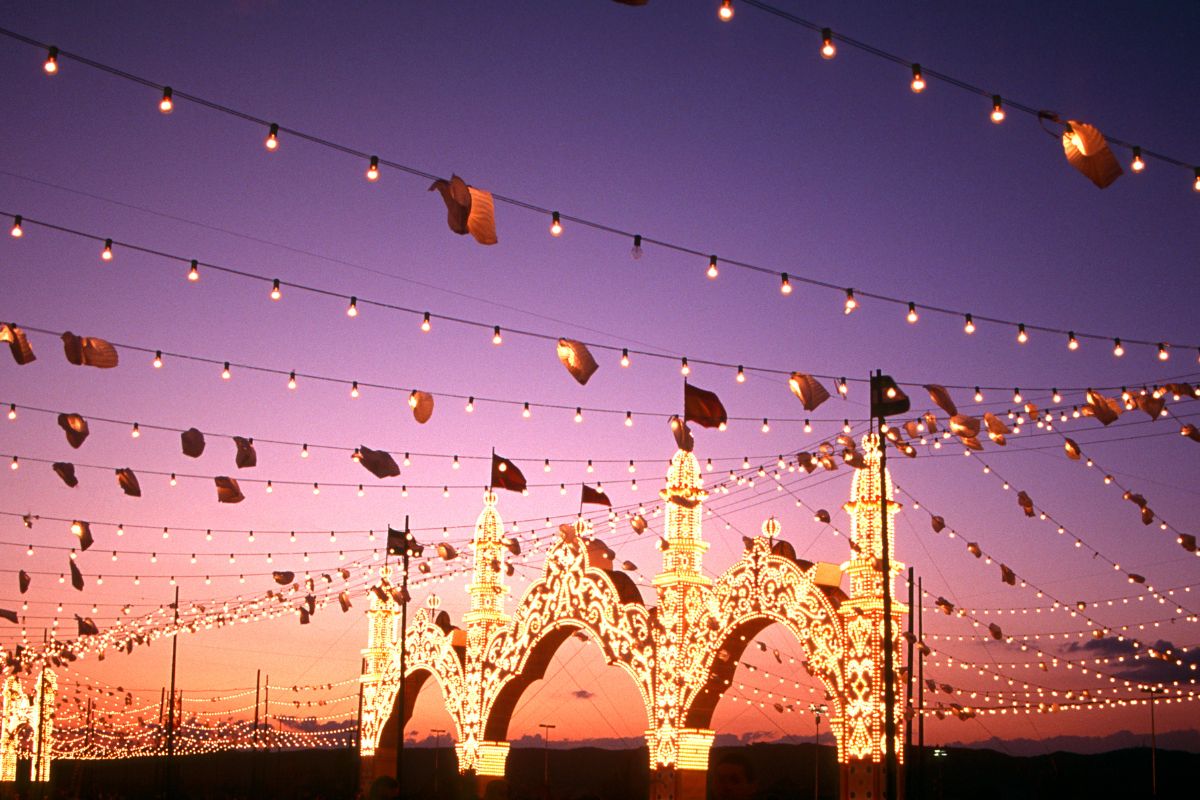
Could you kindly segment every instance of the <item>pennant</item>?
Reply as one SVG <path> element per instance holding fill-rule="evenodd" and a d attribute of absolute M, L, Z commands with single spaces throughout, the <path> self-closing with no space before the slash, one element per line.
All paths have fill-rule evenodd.
<path fill-rule="evenodd" d="M 557 343 L 557 355 L 561 363 L 580 385 L 586 385 L 599 366 L 585 344 L 575 340 L 560 338 Z"/>
<path fill-rule="evenodd" d="M 814 520 L 828 525 L 831 521 L 831 517 L 828 511 L 822 508 L 817 510 L 814 515 Z"/>
<path fill-rule="evenodd" d="M 983 417 L 984 423 L 990 435 L 992 434 L 1000 436 L 1005 436 L 1011 433 L 1010 427 L 992 412 L 986 412 Z"/>
<path fill-rule="evenodd" d="M 502 545 L 514 556 L 519 556 L 522 551 L 519 540 L 511 537 L 506 537 L 501 540 Z"/>
<path fill-rule="evenodd" d="M 980 547 L 977 543 L 973 542 L 969 542 L 966 546 L 969 553 L 978 559 L 982 557 L 982 551 Z"/>
<path fill-rule="evenodd" d="M 26 593 L 29 588 L 31 583 L 31 579 L 28 573 L 23 570 L 19 570 L 19 589 L 21 594 Z"/>
<path fill-rule="evenodd" d="M 77 487 L 79 482 L 75 474 L 75 469 L 74 465 L 68 462 L 55 462 L 52 467 L 53 471 L 58 475 L 65 485 L 71 488 Z"/>
<path fill-rule="evenodd" d="M 936 604 L 939 610 L 941 610 L 944 614 L 948 616 L 952 614 L 954 610 L 954 605 L 944 598 L 942 597 L 938 597 Z"/>
<path fill-rule="evenodd" d="M 458 175 L 452 175 L 451 180 L 439 179 L 430 184 L 429 191 L 437 190 L 441 194 L 447 209 L 447 222 L 451 231 L 460 235 L 470 233 L 477 242 L 484 245 L 492 245 L 498 242 L 495 226 L 493 197 L 490 192 L 469 186 Z"/>
<path fill-rule="evenodd" d="M 630 521 L 631 527 L 636 534 L 641 535 L 647 530 L 647 523 L 644 517 L 640 514 L 634 514 Z"/>
<path fill-rule="evenodd" d="M 1184 424 L 1181 428 L 1180 434 L 1185 437 L 1197 442 L 1200 442 L 1200 430 L 1195 425 L 1188 423 L 1190 424 Z"/>
<path fill-rule="evenodd" d="M 294 572 L 288 571 L 273 571 L 272 574 L 273 579 L 278 585 L 285 586 L 291 584 L 294 580 L 295 577 Z"/>
<path fill-rule="evenodd" d="M 305 625 L 310 624 L 311 614 L 309 610 L 305 608 L 301 607 L 299 610 L 299 619 L 301 625 Z"/>
<path fill-rule="evenodd" d="M 511 461 L 493 452 L 491 466 L 490 487 L 516 492 L 525 492 L 527 485 L 526 478 L 518 467 Z"/>
<path fill-rule="evenodd" d="M 64 430 L 69 445 L 74 449 L 78 449 L 88 437 L 90 432 L 87 421 L 78 414 L 70 414 L 60 413 L 57 418 L 58 425 Z"/>
<path fill-rule="evenodd" d="M 219 503 L 235 504 L 241 502 L 245 499 L 244 495 L 241 491 L 237 481 L 227 476 L 216 476 L 214 481 L 217 492 L 217 498 Z"/>
<path fill-rule="evenodd" d="M 1078 444 L 1072 439 L 1068 437 L 1064 437 L 1064 447 L 1067 457 L 1072 460 L 1079 460 L 1081 456 L 1081 450 Z"/>
<path fill-rule="evenodd" d="M 18 624 L 19 620 L 17 612 L 9 609 L 0 609 L 0 618 L 7 620 L 14 624 Z"/>
<path fill-rule="evenodd" d="M 457 550 L 450 544 L 446 542 L 438 543 L 436 550 L 438 554 L 443 560 L 448 561 L 455 559 L 457 556 Z"/>
<path fill-rule="evenodd" d="M 377 478 L 382 479 L 399 476 L 401 472 L 399 466 L 390 454 L 381 450 L 374 450 L 361 444 L 355 454 L 355 460 Z"/>
<path fill-rule="evenodd" d="M 406 532 L 397 530 L 389 527 L 387 533 L 387 551 L 389 555 L 399 555 L 403 554 L 407 546 L 411 547 L 408 541 Z"/>
<path fill-rule="evenodd" d="M 1033 517 L 1035 514 L 1033 503 L 1031 499 L 1025 491 L 1019 491 L 1017 499 L 1018 505 L 1021 507 L 1027 517 Z"/>
<path fill-rule="evenodd" d="M 421 424 L 425 424 L 431 417 L 434 409 L 434 396 L 424 391 L 412 391 L 409 402 L 412 409 L 413 416 L 416 421 Z"/>
<path fill-rule="evenodd" d="M 351 601 L 348 592 L 344 591 L 339 593 L 338 599 L 342 612 L 348 612 L 352 607 Z"/>
<path fill-rule="evenodd" d="M 1003 564 L 1000 565 L 1002 580 L 1006 584 L 1015 586 L 1016 582 L 1015 573 L 1010 568 Z"/>
<path fill-rule="evenodd" d="M 714 393 L 685 383 L 685 422 L 692 421 L 706 428 L 716 428 L 727 423 L 727 413 L 718 396 Z"/>
<path fill-rule="evenodd" d="M 981 424 L 979 419 L 972 416 L 959 414 L 951 417 L 949 421 L 949 431 L 956 436 L 972 438 L 977 436 L 981 429 Z"/>
<path fill-rule="evenodd" d="M 0 324 L 0 342 L 5 342 L 9 344 L 11 354 L 18 365 L 26 365 L 36 360 L 36 356 L 33 351 L 25 333 L 21 328 L 12 323 Z"/>
<path fill-rule="evenodd" d="M 931 527 L 935 533 L 939 533 L 946 527 L 945 522 L 943 517 L 934 514 L 931 518 Z"/>
<path fill-rule="evenodd" d="M 908 397 L 891 376 L 880 374 L 871 377 L 870 386 L 870 402 L 871 416 L 875 418 L 882 418 L 907 413 L 911 405 Z"/>
<path fill-rule="evenodd" d="M 238 436 L 233 437 L 236 448 L 235 464 L 239 469 L 256 467 L 257 461 L 256 451 L 254 447 L 252 438 L 246 438 Z"/>
<path fill-rule="evenodd" d="M 71 527 L 71 531 L 79 538 L 81 551 L 87 551 L 94 542 L 89 523 L 85 521 L 74 521 Z"/>
<path fill-rule="evenodd" d="M 90 366 L 103 369 L 115 368 L 118 364 L 118 355 L 116 349 L 107 341 L 99 338 L 91 337 L 80 337 L 68 331 L 61 335 L 64 346 L 64 350 L 67 360 L 72 364 L 80 366 Z"/>
<path fill-rule="evenodd" d="M 1074 120 L 1069 120 L 1062 135 L 1062 145 L 1067 162 L 1101 189 L 1106 188 L 1123 174 L 1123 170 L 1106 142 L 1105 138 L 1098 129 L 1091 125 Z"/>
<path fill-rule="evenodd" d="M 1113 398 L 1109 398 L 1097 392 L 1090 390 L 1086 393 L 1087 403 L 1079 409 L 1084 416 L 1093 416 L 1104 425 L 1107 426 L 1113 422 L 1123 413 L 1124 409 L 1120 402 Z"/>
<path fill-rule="evenodd" d="M 183 454 L 191 458 L 199 458 L 205 450 L 205 439 L 203 433 L 197 429 L 193 427 L 181 433 L 181 445 Z"/>
<path fill-rule="evenodd" d="M 937 384 L 928 384 L 923 387 L 928 391 L 931 400 L 949 416 L 953 417 L 959 414 L 956 405 L 945 387 Z"/>
<path fill-rule="evenodd" d="M 636 564 L 628 560 L 624 560 L 621 565 L 622 569 L 629 572 L 636 572 L 637 568 Z"/>
<path fill-rule="evenodd" d="M 1153 394 L 1139 394 L 1136 399 L 1136 403 L 1137 407 L 1149 416 L 1152 420 L 1156 420 L 1161 417 L 1166 403 L 1165 396 Z"/>
<path fill-rule="evenodd" d="M 581 504 L 591 504 L 607 506 L 611 508 L 611 502 L 602 488 L 593 488 L 584 484 L 581 488 Z"/>
<path fill-rule="evenodd" d="M 674 415 L 668 420 L 678 449 L 688 452 L 692 452 L 694 448 L 694 439 L 687 424 L 676 415 Z"/>
<path fill-rule="evenodd" d="M 83 591 L 84 587 L 84 580 L 82 574 L 76 565 L 75 561 L 73 559 L 68 561 L 71 575 L 71 582 L 73 587 L 78 591 Z"/>
<path fill-rule="evenodd" d="M 128 496 L 135 497 L 141 497 L 142 495 L 140 484 L 134 472 L 129 468 L 122 468 L 115 471 L 118 483 L 123 492 Z"/>
<path fill-rule="evenodd" d="M 97 635 L 99 631 L 98 627 L 92 619 L 82 617 L 76 613 L 75 618 L 77 620 L 78 636 L 86 636 Z"/>
<path fill-rule="evenodd" d="M 813 376 L 805 373 L 793 372 L 789 378 L 789 387 L 792 392 L 801 402 L 804 409 L 812 412 L 830 397 L 829 393 L 821 383 Z"/>

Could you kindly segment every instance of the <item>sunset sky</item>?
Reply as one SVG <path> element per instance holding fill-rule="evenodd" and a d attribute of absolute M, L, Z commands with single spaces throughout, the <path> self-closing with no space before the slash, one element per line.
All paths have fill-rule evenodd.
<path fill-rule="evenodd" d="M 1128 147 L 1112 147 L 1127 174 L 1101 192 L 1066 164 L 1057 128 L 1013 109 L 994 125 L 991 100 L 936 80 L 914 95 L 910 68 L 841 44 L 834 60 L 820 58 L 820 35 L 741 3 L 727 25 L 712 2 L 515 2 L 327 4 L 239 0 L 221 3 L 9 3 L 0 28 L 332 143 L 563 213 L 563 234 L 552 238 L 548 213 L 497 202 L 498 245 L 485 247 L 447 230 L 445 205 L 426 179 L 386 167 L 369 183 L 366 161 L 286 134 L 269 153 L 265 127 L 178 98 L 169 116 L 157 110 L 161 92 L 64 58 L 48 77 L 44 50 L 1 35 L 0 213 L 24 215 L 23 237 L 0 236 L 0 319 L 25 326 L 39 360 L 25 367 L 0 357 L 0 410 L 1 459 L 21 467 L 0 473 L 0 608 L 19 610 L 23 624 L 0 621 L 0 643 L 40 642 L 47 626 L 73 635 L 76 612 L 108 629 L 127 602 L 140 614 L 171 602 L 175 577 L 185 606 L 263 595 L 275 569 L 318 575 L 372 560 L 387 527 L 408 520 L 422 542 L 452 541 L 465 553 L 412 591 L 417 604 L 434 592 L 457 621 L 467 604 L 463 566 L 493 447 L 525 469 L 530 495 L 502 494 L 498 510 L 520 537 L 549 534 L 541 519 L 576 514 L 580 482 L 602 482 L 616 505 L 654 504 L 674 447 L 665 419 L 680 410 L 682 356 L 695 384 L 719 393 L 734 420 L 727 431 L 696 430 L 696 456 L 714 461 L 711 482 L 835 438 L 846 419 L 861 433 L 868 410 L 865 377 L 877 367 L 895 376 L 913 397 L 913 415 L 935 408 L 920 384 L 947 384 L 966 413 L 1014 410 L 1013 393 L 1056 413 L 1053 433 L 1031 426 L 967 459 L 956 440 L 889 463 L 900 490 L 896 556 L 924 579 L 931 677 L 958 690 L 926 702 L 1011 705 L 978 692 L 1095 690 L 1126 678 L 1194 682 L 1198 672 L 1155 662 L 1093 663 L 1133 652 L 1114 638 L 1089 644 L 1087 624 L 1049 601 L 1099 603 L 1086 612 L 1100 624 L 1197 662 L 1200 560 L 1174 542 L 1177 532 L 1196 534 L 1200 446 L 1178 433 L 1198 416 L 1192 401 L 1167 404 L 1175 419 L 1127 413 L 1111 426 L 1056 416 L 1084 402 L 1084 390 L 1199 380 L 1196 260 L 1200 238 L 1192 168 L 1156 160 L 1132 174 Z M 1198 7 L 1120 3 L 846 3 L 777 1 L 791 12 L 924 67 L 1195 165 Z M 188 709 L 244 714 L 259 669 L 279 688 L 355 679 L 366 638 L 364 574 L 344 615 L 334 602 L 301 628 L 295 615 L 180 637 L 178 680 Z M 711 503 L 705 568 L 719 576 L 772 514 L 802 559 L 845 562 L 850 469 L 758 481 Z M 634 686 L 591 645 L 571 638 L 515 712 L 511 738 L 537 736 L 539 723 L 555 723 L 554 739 L 640 743 L 647 722 Z M 773 710 L 817 701 L 794 640 L 775 625 L 747 655 L 713 722 L 719 732 L 751 739 L 812 735 L 812 716 Z M 1146 732 L 1148 713 L 1143 707 L 929 721 L 929 743 Z M 166 640 L 97 662 L 92 655 L 59 676 L 69 698 L 80 685 L 119 687 L 154 705 L 170 675 Z M 582 387 L 558 363 L 553 343 L 520 330 L 673 357 L 634 356 L 628 369 L 598 347 L 599 372 Z M 653 517 L 641 538 L 623 521 L 596 530 L 646 585 L 661 563 Z M 850 394 L 805 413 L 782 375 L 754 368 L 849 377 Z M 118 343 L 120 367 L 100 371 L 68 364 L 57 335 L 65 330 Z M 327 705 L 271 711 L 352 720 L 357 687 L 292 693 Z M 348 457 L 359 444 L 411 457 L 400 478 L 375 479 Z M 66 582 L 71 520 L 89 520 L 97 543 L 75 561 L 89 582 L 82 594 Z M 451 723 L 429 682 L 410 727 L 419 740 Z M 1158 731 L 1195 730 L 1195 701 L 1159 705 Z M 161 251 L 182 261 L 121 249 L 102 262 L 101 244 L 33 221 Z M 55 421 L 61 411 L 89 419 L 91 438 L 73 451 Z M 1018 345 L 1016 323 L 1106 336 L 1069 351 L 1066 335 L 1034 331 Z M 518 566 L 509 608 L 540 567 L 544 543 Z M 413 388 L 436 396 L 432 420 L 416 424 L 406 401 Z M 182 456 L 177 432 L 194 426 L 208 434 L 203 457 Z M 245 502 L 218 505 L 211 478 L 239 478 Z M 256 439 L 258 467 L 237 469 L 232 435 Z M 110 471 L 127 466 L 139 474 L 143 497 L 124 497 Z M 1116 359 L 1110 338 L 1172 343 L 1169 361 L 1132 342 Z M 1049 654 L 984 639 L 991 621 Z M 1009 586 L 966 542 L 1012 568 L 1029 586 Z M 978 613 L 984 627 L 936 611 L 938 596 Z M 189 283 L 187 259 L 230 267 L 265 281 L 207 270 Z M 1143 495 L 1158 517 L 1146 527 L 1120 487 Z M 81 485 L 69 490 L 50 469 L 51 462 L 73 461 Z M 651 238 L 719 257 L 720 277 L 707 279 L 708 256 L 670 251 Z M 1096 466 L 1066 459 L 1058 430 L 1075 440 Z M 870 293 L 916 302 L 917 323 Z M 1052 519 L 1026 518 L 1015 501 L 1019 489 Z M 367 301 L 432 313 L 430 332 L 418 316 Z M 859 308 L 844 315 L 844 289 L 853 287 Z M 32 574 L 30 593 L 19 595 L 17 569 Z M 933 533 L 928 514 L 944 516 L 949 530 Z M 832 512 L 832 526 L 813 521 L 814 508 Z M 648 240 L 634 260 L 630 232 Z"/>

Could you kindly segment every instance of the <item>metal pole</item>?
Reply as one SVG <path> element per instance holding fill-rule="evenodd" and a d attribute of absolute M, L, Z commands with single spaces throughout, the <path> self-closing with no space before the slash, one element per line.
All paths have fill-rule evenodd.
<path fill-rule="evenodd" d="M 406 668 L 408 578 L 411 536 L 408 515 L 405 515 L 404 546 L 401 553 L 402 567 L 401 584 L 402 588 L 401 597 L 400 671 L 400 683 L 398 696 L 397 717 L 398 739 L 396 757 L 396 780 L 403 794 L 403 759 L 405 732 L 406 686 L 407 681 Z"/>
<path fill-rule="evenodd" d="M 175 736 L 175 708 L 177 653 L 179 608 L 179 588 L 176 584 L 173 608 L 173 614 L 174 632 L 172 636 L 172 651 L 168 713 L 166 784 L 168 797 L 172 796 L 172 776 Z"/>
<path fill-rule="evenodd" d="M 362 721 L 364 688 L 361 679 L 359 683 L 358 701 L 354 745 L 356 753 L 360 754 L 357 760 L 352 759 L 352 763 L 357 765 L 354 771 L 353 784 L 356 792 L 361 791 L 361 780 L 362 776 L 361 761 L 361 725 Z M 365 670 L 365 659 L 360 665 L 360 676 Z"/>
<path fill-rule="evenodd" d="M 435 798 L 438 793 L 438 774 L 439 762 L 440 736 L 448 731 L 441 729 L 433 729 L 432 732 L 435 737 L 433 780 L 433 791 Z"/>
<path fill-rule="evenodd" d="M 548 743 L 549 731 L 557 727 L 553 724 L 545 724 L 543 723 L 538 726 L 543 729 L 544 774 L 543 776 L 544 786 L 548 789 L 549 785 L 548 776 Z"/>
<path fill-rule="evenodd" d="M 254 715 L 254 721 L 251 740 L 251 752 L 250 757 L 251 761 L 250 770 L 251 795 L 256 797 L 258 756 L 259 722 L 261 683 L 261 667 L 256 672 L 255 706 Z"/>
<path fill-rule="evenodd" d="M 1141 691 L 1150 695 L 1150 702 L 1151 752 L 1151 797 L 1157 797 L 1156 741 L 1155 710 L 1155 704 L 1157 696 L 1165 691 L 1161 688 L 1153 687 L 1155 688 L 1143 689 Z"/>
<path fill-rule="evenodd" d="M 884 595 L 883 600 L 884 624 L 883 638 L 884 662 L 885 738 L 885 766 L 886 772 L 885 797 L 889 800 L 897 800 L 897 781 L 898 775 L 895 742 L 895 699 L 892 618 L 891 578 L 891 561 L 888 540 L 888 521 L 889 513 L 886 492 L 886 449 L 883 428 L 884 419 L 881 415 L 877 420 L 877 445 L 879 449 L 879 481 L 881 516 L 881 547 Z M 881 377 L 882 371 L 878 370 L 876 375 Z"/>
<path fill-rule="evenodd" d="M 814 800 L 819 800 L 819 767 L 820 763 L 819 752 L 819 729 L 821 718 L 820 713 L 815 713 L 815 720 L 814 749 L 815 750 L 814 761 Z"/>
<path fill-rule="evenodd" d="M 915 589 L 915 575 L 914 568 L 910 566 L 908 570 L 908 604 L 909 608 L 907 650 L 907 692 L 905 726 L 905 747 L 906 763 L 912 764 L 914 693 L 914 683 L 916 672 L 914 668 L 914 649 L 916 640 L 915 629 L 914 599 Z M 906 794 L 913 795 L 912 789 L 914 776 L 911 769 L 906 772 Z"/>
<path fill-rule="evenodd" d="M 924 671 L 925 650 L 919 648 L 917 685 L 918 697 L 918 726 L 917 772 L 916 797 L 924 797 L 925 771 L 925 735 L 924 694 L 925 688 Z M 916 609 L 918 629 L 918 640 L 923 644 L 923 591 L 922 578 L 918 578 L 917 605 Z"/>

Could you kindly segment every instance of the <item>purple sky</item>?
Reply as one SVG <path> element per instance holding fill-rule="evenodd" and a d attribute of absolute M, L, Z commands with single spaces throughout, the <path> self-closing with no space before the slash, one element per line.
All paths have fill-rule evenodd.
<path fill-rule="evenodd" d="M 69 450 L 51 415 L 26 412 L 0 426 L 4 454 L 136 469 L 146 496 L 123 498 L 110 474 L 80 468 L 81 487 L 68 491 L 43 463 L 0 475 L 0 511 L 192 528 L 378 530 L 409 515 L 415 528 L 471 525 L 480 508 L 478 490 L 386 490 L 345 456 L 354 446 L 483 457 L 494 447 L 523 466 L 531 483 L 603 480 L 618 503 L 654 500 L 673 446 L 662 420 L 593 414 L 577 426 L 569 412 L 481 404 L 468 418 L 460 400 L 439 399 L 432 422 L 416 425 L 400 392 L 347 397 L 351 380 L 542 403 L 671 413 L 679 407 L 678 367 L 643 357 L 623 371 L 608 352 L 587 388 L 569 379 L 548 343 L 440 324 L 424 336 L 412 317 L 369 307 L 350 321 L 345 298 L 354 295 L 503 326 L 725 362 L 860 378 L 881 367 L 902 381 L 1021 388 L 1029 401 L 1049 404 L 1047 387 L 1136 386 L 1198 373 L 1194 352 L 1178 348 L 1164 365 L 1143 347 L 1118 360 L 1098 341 L 1069 353 L 1064 337 L 1040 334 L 1020 348 L 1013 328 L 983 324 L 968 338 L 960 320 L 927 312 L 914 327 L 895 306 L 867 300 L 847 318 L 838 292 L 801 286 L 783 298 L 775 278 L 725 268 L 714 282 L 703 277 L 707 261 L 651 247 L 635 262 L 629 240 L 571 225 L 554 240 L 546 216 L 498 204 L 499 245 L 487 249 L 446 230 L 442 203 L 424 181 L 390 170 L 370 185 L 363 161 L 284 136 L 276 153 L 263 149 L 264 129 L 181 101 L 163 117 L 156 92 L 68 61 L 47 78 L 37 49 L 0 38 L 4 123 L 0 128 L 0 210 L 339 293 L 341 300 L 290 292 L 272 304 L 263 285 L 209 272 L 191 286 L 179 265 L 121 250 L 106 266 L 95 244 L 28 225 L 22 240 L 2 237 L 0 319 L 169 351 L 344 379 L 336 386 L 239 372 L 225 385 L 215 369 L 123 351 L 121 368 L 104 372 L 69 366 L 52 337 L 34 334 L 35 365 L 0 361 L 0 402 L 183 428 L 341 447 L 301 460 L 295 447 L 259 445 L 259 466 L 238 478 L 364 483 L 368 490 L 245 487 L 241 506 L 218 506 L 209 482 L 186 479 L 173 489 L 147 472 L 232 473 L 233 444 L 213 437 L 199 462 L 179 455 L 177 435 L 95 422 L 82 450 Z M 844 46 L 826 63 L 816 35 L 741 4 L 733 24 L 718 23 L 714 3 L 653 2 L 641 10 L 594 0 L 574 3 L 359 4 L 350 9 L 313 3 L 129 4 L 109 10 L 54 2 L 9 5 L 0 25 L 155 81 L 379 156 L 553 209 L 773 269 L 978 314 L 1122 337 L 1195 343 L 1197 196 L 1190 171 L 1155 161 L 1101 193 L 1066 165 L 1059 142 L 1022 113 L 994 126 L 988 101 L 936 81 L 916 97 L 908 70 Z M 790 10 L 926 66 L 1186 161 L 1196 161 L 1196 8 L 1125 4 L 907 4 L 781 3 Z M 28 628 L 36 639 L 60 600 L 110 625 L 113 608 L 90 612 L 90 602 L 167 603 L 173 573 L 189 600 L 265 592 L 271 568 L 305 569 L 287 536 L 171 536 L 95 525 L 97 546 L 78 560 L 85 574 L 141 574 L 141 586 L 114 577 L 80 595 L 36 574 Z M 1138 589 L 1046 523 L 1023 518 L 1012 495 L 954 447 L 893 466 L 896 483 L 1033 583 L 1068 601 L 1138 597 Z M 1189 556 L 1081 463 L 1068 462 L 1053 435 L 984 451 L 985 460 L 1096 549 L 1163 590 L 1200 584 L 1200 559 Z M 258 667 L 282 685 L 336 681 L 356 674 L 365 597 L 350 615 L 327 609 L 302 630 L 293 618 L 181 639 L 180 683 L 186 691 L 251 686 Z M 811 446 L 867 412 L 862 386 L 813 413 L 814 434 L 777 419 L 806 417 L 780 377 L 697 366 L 691 379 L 720 393 L 732 416 L 773 418 L 769 435 L 752 422 L 697 435 L 697 454 L 727 469 Z M 1102 467 L 1146 498 L 1161 517 L 1194 534 L 1198 450 L 1169 419 L 1120 432 L 1083 419 L 1064 427 Z M 514 739 L 556 720 L 562 737 L 638 737 L 646 725 L 634 690 L 594 649 L 572 642 L 555 657 L 559 669 L 517 709 Z M 1036 607 L 1034 590 L 1006 587 L 956 539 L 931 534 L 924 511 L 903 512 L 896 547 L 933 593 L 970 607 Z M 759 486 L 760 501 L 706 521 L 712 571 L 725 570 L 767 514 L 777 514 L 802 557 L 842 562 L 847 545 L 783 495 Z M 934 742 L 1143 729 L 1144 709 L 934 723 Z M 24 545 L 70 545 L 65 524 L 0 517 L 4 569 L 63 572 L 66 553 Z M 82 665 L 78 673 L 158 698 L 169 647 Z M 809 733 L 812 719 L 723 702 L 714 723 L 724 732 Z M 483 485 L 487 462 L 421 458 L 387 485 Z M 505 520 L 574 513 L 575 493 L 546 489 L 501 498 Z M 806 504 L 829 509 L 844 532 L 849 470 L 799 483 Z M 1109 627 L 1168 619 L 1173 608 L 1138 599 L 1094 612 Z M 983 665 L 1030 660 L 1015 647 L 945 642 L 945 653 Z M 1065 613 L 997 617 L 1014 634 L 1085 630 Z M 659 561 L 650 536 L 632 541 L 624 524 L 605 538 L 650 576 Z M 1072 672 L 997 666 L 1004 674 L 1058 688 L 1099 685 Z M 1005 683 L 955 668 L 928 669 L 947 683 L 992 691 Z M 1138 636 L 1195 646 L 1197 624 L 1179 621 Z M 1181 703 L 1160 710 L 1159 729 L 1195 728 L 1195 706 Z M 425 691 L 413 728 L 448 727 L 433 690 Z M 309 536 L 312 551 L 368 548 L 366 536 Z M 465 603 L 461 579 L 433 586 L 456 619 Z M 578 463 L 541 472 L 541 458 L 615 460 L 588 475 Z M 928 628 L 950 636 L 978 631 L 938 614 Z M 0 607 L 19 607 L 15 575 L 3 573 Z M 160 552 L 158 564 L 133 553 L 111 564 L 111 549 Z M 202 576 L 245 569 L 248 578 L 205 584 Z M 1007 410 L 1011 389 L 988 393 L 989 409 Z M 340 565 L 330 552 L 310 562 L 316 572 Z M 747 687 L 773 681 L 741 670 Z M 772 647 L 797 648 L 772 628 Z"/>

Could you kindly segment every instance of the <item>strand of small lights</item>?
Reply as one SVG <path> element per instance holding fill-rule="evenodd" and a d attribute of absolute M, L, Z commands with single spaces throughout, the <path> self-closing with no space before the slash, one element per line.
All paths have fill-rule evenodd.
<path fill-rule="evenodd" d="M 1048 605 L 1046 606 L 1012 607 L 968 607 L 972 612 L 981 615 L 1018 615 L 1053 613 L 1060 611 L 1068 611 L 1067 607 L 1060 605 Z M 1083 604 L 1088 607 L 1128 605 L 1130 601 L 1144 602 L 1146 596 L 1141 594 L 1087 601 Z M 1190 593 L 1192 589 L 1200 584 L 1193 583 L 1172 588 L 1165 591 L 1169 597 L 1173 597 L 1176 591 Z M 927 599 L 933 599 L 933 595 L 927 590 L 922 590 L 922 598 Z M 934 611 L 938 610 L 936 605 L 924 604 L 926 610 Z"/>
<path fill-rule="evenodd" d="M 1040 120 L 1044 118 L 1045 106 L 1031 106 L 941 72 L 929 69 L 921 64 L 901 57 L 875 46 L 842 34 L 834 34 L 831 29 L 802 18 L 761 0 L 739 0 L 745 4 L 791 23 L 820 34 L 822 40 L 820 53 L 827 61 L 836 55 L 836 43 L 844 44 L 872 56 L 902 66 L 911 76 L 909 87 L 914 94 L 922 94 L 932 79 L 990 101 L 989 114 L 991 120 L 998 124 L 1006 120 L 1006 110 L 1017 110 Z M 1159 152 L 1149 150 L 1124 140 L 1106 135 L 1106 141 L 1130 150 L 1130 169 L 1135 175 L 1144 172 L 1148 158 L 1187 170 L 1192 176 L 1192 189 L 1200 192 L 1200 167 Z M 718 9 L 718 17 L 724 21 L 731 21 L 734 15 L 732 0 L 723 0 Z"/>
<path fill-rule="evenodd" d="M 367 180 L 373 183 L 378 179 L 381 167 L 397 170 L 428 182 L 439 178 L 431 173 L 279 124 L 198 96 L 171 89 L 171 108 L 183 100 L 268 130 L 265 146 L 270 153 L 278 150 L 280 136 L 285 135 L 352 157 L 360 164 L 369 161 Z M 550 234 L 557 239 L 562 235 L 566 221 L 633 242 L 634 258 L 640 257 L 646 244 L 685 255 L 710 260 L 709 275 L 714 277 L 716 257 L 703 249 L 674 243 L 585 218 L 567 214 L 520 199 L 493 193 L 494 201 L 551 218 Z M 720 263 L 748 272 L 769 276 L 778 285 L 781 295 L 791 295 L 793 283 L 854 295 L 854 290 L 808 276 L 781 271 L 734 259 L 721 257 Z M 169 87 L 111 66 L 55 48 L 55 74 L 60 59 L 68 59 L 165 94 Z M 976 319 L 1014 329 L 1068 335 L 1073 339 L 1115 340 L 1113 336 L 1070 331 L 1054 327 L 977 315 Z M 898 306 L 911 312 L 915 310 L 963 318 L 964 312 L 867 291 L 859 290 L 859 295 Z M 986 92 L 945 75 L 913 66 L 920 73 L 922 89 L 930 76 L 988 96 Z M 0 28 L 0 34 L 45 51 L 52 46 L 10 30 Z M 1139 148 L 1134 155 L 1139 165 L 1148 157 L 1184 166 L 1163 154 Z M 822 53 L 827 59 L 834 55 L 834 38 L 830 29 L 822 28 Z M 1004 106 L 999 95 L 992 94 L 992 121 L 1004 120 Z M 1160 348 L 1163 340 L 1126 339 L 1125 343 Z M 1193 169 L 1195 190 L 1200 191 L 1200 165 Z M 838 35 L 838 40 L 864 49 L 868 46 Z M 1033 113 L 1038 111 L 1010 102 L 1009 107 Z M 1112 143 L 1133 147 L 1117 139 L 1109 138 Z M 1200 345 L 1181 346 L 1200 352 Z M 13 230 L 21 228 L 16 218 Z M 869 49 L 877 54 L 884 53 L 874 48 Z M 847 314 L 854 308 L 847 303 Z M 794 22 L 800 19 L 788 15 Z"/>

